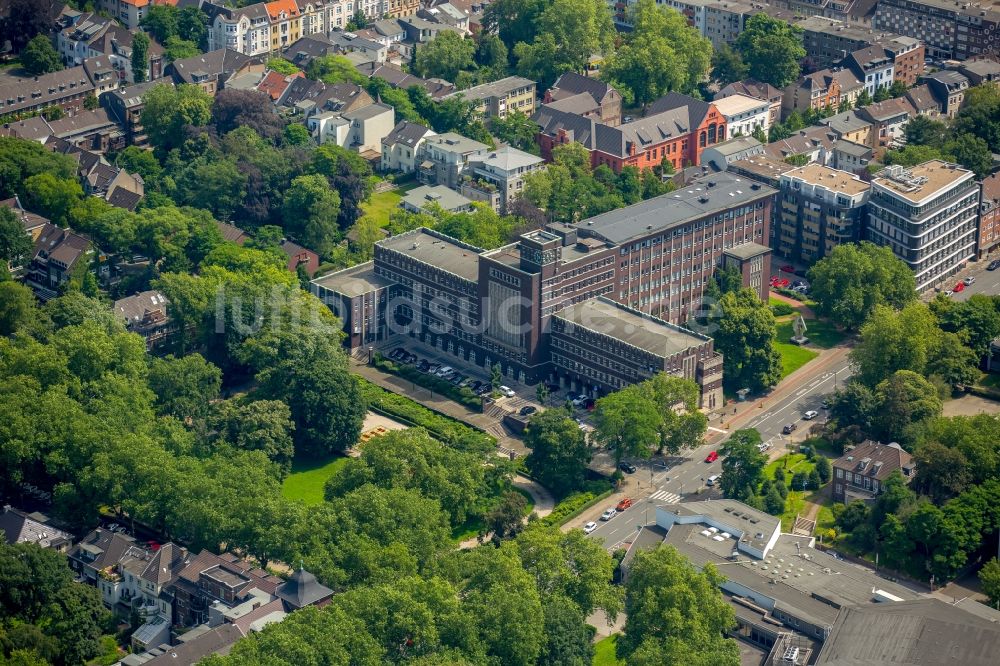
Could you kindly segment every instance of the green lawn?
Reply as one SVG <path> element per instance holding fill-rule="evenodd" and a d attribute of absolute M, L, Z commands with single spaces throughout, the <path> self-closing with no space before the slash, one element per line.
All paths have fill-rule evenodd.
<path fill-rule="evenodd" d="M 781 378 L 783 379 L 796 370 L 818 356 L 818 352 L 789 343 L 784 343 L 780 342 L 775 345 L 781 356 L 782 372 Z"/>
<path fill-rule="evenodd" d="M 775 479 L 778 474 L 784 472 L 786 486 L 790 487 L 785 505 L 785 509 L 780 518 L 783 532 L 791 532 L 796 516 L 803 512 L 807 499 L 816 491 L 808 490 L 791 490 L 790 486 L 794 473 L 801 472 L 810 473 L 815 467 L 815 463 L 807 459 L 805 455 L 800 453 L 785 455 L 767 465 L 765 472 L 766 478 Z M 787 459 L 787 468 L 784 467 Z"/>
<path fill-rule="evenodd" d="M 361 207 L 364 215 L 375 218 L 380 226 L 388 225 L 390 213 L 399 208 L 399 204 L 404 194 L 420 185 L 418 182 L 408 182 L 401 185 L 395 189 L 373 194 L 368 202 L 363 203 Z"/>
<path fill-rule="evenodd" d="M 309 505 L 319 504 L 324 498 L 324 485 L 337 469 L 345 465 L 348 461 L 348 457 L 338 456 L 329 460 L 323 461 L 306 461 L 293 463 L 292 471 L 285 479 L 282 486 L 282 493 L 287 499 L 300 500 Z"/>
<path fill-rule="evenodd" d="M 624 666 L 626 661 L 620 660 L 616 657 L 616 645 L 618 634 L 614 634 L 601 640 L 595 644 L 595 651 L 592 666 Z"/>
<path fill-rule="evenodd" d="M 807 330 L 805 334 L 811 345 L 825 349 L 831 348 L 843 341 L 845 334 L 837 329 L 832 323 L 822 320 L 806 319 Z M 793 335 L 792 320 L 778 322 L 777 329 L 778 340 L 783 343 L 787 343 Z"/>
<path fill-rule="evenodd" d="M 984 387 L 996 390 L 1000 390 L 1000 374 L 988 372 L 983 372 L 977 384 Z"/>

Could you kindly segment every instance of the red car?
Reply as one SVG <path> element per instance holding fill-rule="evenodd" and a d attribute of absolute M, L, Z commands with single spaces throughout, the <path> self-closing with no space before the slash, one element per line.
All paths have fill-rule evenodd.
<path fill-rule="evenodd" d="M 718 458 L 718 454 L 716 451 L 712 451 L 706 456 L 705 461 L 707 463 L 711 463 L 717 460 Z"/>
<path fill-rule="evenodd" d="M 782 265 L 779 270 L 782 272 L 790 273 L 794 273 L 795 271 L 795 267 L 791 265 Z"/>
<path fill-rule="evenodd" d="M 620 512 L 624 511 L 632 506 L 632 500 L 629 498 L 624 498 L 617 504 L 616 509 L 619 513 Z"/>
<path fill-rule="evenodd" d="M 954 292 L 960 292 L 964 290 L 965 286 L 965 284 L 961 281 L 957 283 L 953 289 Z"/>

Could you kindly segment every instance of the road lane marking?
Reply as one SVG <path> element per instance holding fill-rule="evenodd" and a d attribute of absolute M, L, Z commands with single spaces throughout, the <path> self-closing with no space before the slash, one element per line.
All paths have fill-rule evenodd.
<path fill-rule="evenodd" d="M 682 497 L 675 493 L 669 492 L 664 490 L 660 490 L 650 495 L 650 499 L 653 500 L 668 504 L 678 503 Z"/>

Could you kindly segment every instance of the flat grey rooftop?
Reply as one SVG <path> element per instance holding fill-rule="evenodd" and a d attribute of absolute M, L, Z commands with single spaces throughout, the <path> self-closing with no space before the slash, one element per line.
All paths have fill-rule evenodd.
<path fill-rule="evenodd" d="M 389 286 L 391 282 L 374 273 L 373 261 L 369 261 L 352 267 L 313 279 L 312 283 L 348 297 L 353 298 Z"/>
<path fill-rule="evenodd" d="M 724 250 L 724 254 L 743 260 L 745 260 L 771 252 L 771 248 L 754 242 L 746 242 L 728 249 Z"/>
<path fill-rule="evenodd" d="M 776 190 L 760 183 L 727 173 L 720 173 L 714 178 L 679 190 L 581 221 L 577 226 L 584 235 L 602 238 L 613 244 L 627 243 L 635 238 L 656 234 L 691 221 L 707 217 L 726 210 L 748 204 L 775 194 Z"/>
<path fill-rule="evenodd" d="M 598 297 L 565 308 L 555 313 L 555 316 L 582 328 L 612 337 L 632 346 L 661 357 L 666 357 L 705 343 L 709 338 L 627 308 L 602 297 Z"/>
<path fill-rule="evenodd" d="M 479 275 L 478 259 L 483 250 L 424 228 L 419 228 L 378 242 L 377 246 L 403 254 L 417 261 L 440 269 L 470 281 L 478 281 Z"/>

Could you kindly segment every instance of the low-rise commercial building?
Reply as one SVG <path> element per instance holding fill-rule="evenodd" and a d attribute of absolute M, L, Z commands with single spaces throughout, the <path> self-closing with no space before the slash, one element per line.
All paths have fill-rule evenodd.
<path fill-rule="evenodd" d="M 753 79 L 746 80 L 730 84 L 724 87 L 715 95 L 714 100 L 718 100 L 725 97 L 738 94 L 767 102 L 769 111 L 768 120 L 769 126 L 780 122 L 783 91 L 769 84 L 760 82 Z"/>
<path fill-rule="evenodd" d="M 978 230 L 977 234 L 977 256 L 980 257 L 995 250 L 1000 243 L 1000 174 L 995 174 L 982 180 Z"/>
<path fill-rule="evenodd" d="M 530 117 L 535 111 L 536 95 L 536 83 L 523 77 L 511 76 L 489 83 L 484 84 L 453 93 L 448 96 L 460 96 L 473 104 L 475 112 L 481 119 L 498 118 L 505 118 L 509 113 L 517 111 Z"/>
<path fill-rule="evenodd" d="M 856 175 L 817 164 L 810 164 L 783 174 L 780 179 L 780 226 L 775 236 L 775 250 L 784 257 L 810 264 L 828 255 L 838 245 L 860 240 L 870 186 Z"/>
<path fill-rule="evenodd" d="M 768 102 L 739 94 L 735 94 L 714 100 L 713 104 L 725 120 L 730 137 L 741 136 L 749 136 L 757 132 L 767 133 L 771 125 L 770 120 L 770 110 Z"/>
<path fill-rule="evenodd" d="M 873 180 L 869 203 L 868 240 L 888 247 L 915 272 L 918 291 L 923 291 L 959 271 L 975 255 L 980 188 L 971 171 L 940 160 L 932 160 L 914 167 L 891 166 L 879 172 Z"/>
<path fill-rule="evenodd" d="M 509 146 L 505 146 L 485 155 L 481 161 L 473 162 L 472 179 L 486 184 L 496 190 L 500 199 L 500 212 L 506 213 L 511 203 L 523 193 L 525 176 L 544 168 L 544 159 Z"/>

